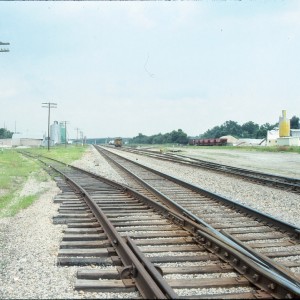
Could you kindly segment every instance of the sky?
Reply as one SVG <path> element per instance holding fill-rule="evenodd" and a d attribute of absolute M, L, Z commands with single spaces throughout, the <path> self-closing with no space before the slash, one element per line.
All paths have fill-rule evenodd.
<path fill-rule="evenodd" d="M 231 119 L 241 125 L 249 121 L 259 124 L 278 122 L 283 109 L 287 111 L 287 117 L 300 116 L 300 0 L 262 1 L 204 1 L 99 1 L 64 1 L 60 2 L 38 1 L 28 2 L 0 1 L 0 41 L 11 44 L 0 48 L 8 48 L 11 52 L 0 52 L 0 128 L 5 126 L 8 130 L 20 132 L 28 137 L 41 137 L 47 132 L 48 110 L 42 107 L 43 102 L 57 103 L 57 108 L 52 108 L 50 121 L 68 121 L 68 136 L 76 139 L 77 127 L 87 138 L 104 137 L 133 137 L 139 134 L 150 135 L 181 129 L 189 136 L 196 136 Z"/>

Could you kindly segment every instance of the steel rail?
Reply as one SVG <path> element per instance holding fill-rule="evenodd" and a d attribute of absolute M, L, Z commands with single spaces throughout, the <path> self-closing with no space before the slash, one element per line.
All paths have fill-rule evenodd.
<path fill-rule="evenodd" d="M 122 168 L 126 173 L 133 177 L 138 181 L 148 190 L 152 192 L 164 203 L 165 203 L 175 211 L 189 218 L 195 222 L 200 224 L 213 231 L 217 235 L 221 234 L 226 236 L 226 238 L 230 235 L 225 232 L 220 232 L 198 217 L 165 195 L 160 192 L 156 189 L 147 183 L 125 167 L 117 163 L 118 167 Z M 264 265 L 270 268 L 274 268 L 274 262 L 266 258 L 262 258 L 262 255 L 252 250 L 250 252 L 249 248 L 242 246 L 242 244 L 236 242 L 237 240 L 230 237 L 231 240 L 235 243 L 238 248 L 243 247 L 243 249 L 246 249 L 245 255 L 253 258 Z M 283 273 L 288 276 L 292 276 L 293 280 L 298 280 L 290 273 L 287 274 L 286 270 L 283 270 L 279 264 L 275 264 L 277 271 Z M 103 153 L 110 161 L 116 163 L 112 158 L 107 155 L 108 154 Z M 144 166 L 141 165 L 135 162 L 129 161 L 131 162 L 144 168 Z M 157 174 L 165 177 L 163 173 L 158 172 Z M 265 260 L 267 260 L 267 265 L 265 265 Z M 181 183 L 177 181 L 176 179 L 176 183 Z M 150 171 L 154 171 L 151 168 Z M 170 178 L 167 176 L 168 180 Z M 244 251 L 241 249 L 242 253 Z M 249 211 L 246 212 L 249 213 Z"/>
<path fill-rule="evenodd" d="M 288 232 L 294 237 L 298 239 L 300 238 L 300 228 L 294 225 L 275 218 L 267 214 L 261 212 L 246 205 L 240 204 L 233 201 L 217 193 L 213 193 L 198 186 L 191 184 L 187 182 L 171 176 L 148 167 L 124 157 L 120 156 L 123 159 L 137 166 L 145 169 L 156 174 L 185 187 L 196 192 L 216 200 L 232 207 L 239 211 L 241 211 L 247 214 L 250 214 L 256 218 L 259 218 L 266 222 L 270 223 L 274 226 L 278 227 L 283 230 Z M 113 153 L 113 154 L 118 156 L 118 154 Z"/>
<path fill-rule="evenodd" d="M 222 164 L 207 161 L 186 156 L 175 154 L 160 154 L 153 151 L 147 150 L 132 150 L 129 148 L 124 148 L 121 150 L 148 156 L 154 158 L 164 160 L 181 164 L 194 167 L 200 167 L 219 172 L 223 173 L 227 173 L 232 175 L 237 176 L 253 181 L 259 182 L 270 185 L 273 187 L 283 187 L 288 190 L 295 192 L 300 192 L 300 179 L 288 177 L 261 172 L 253 171 L 248 169 L 240 168 Z"/>
<path fill-rule="evenodd" d="M 240 251 L 240 250 L 230 239 L 226 238 L 219 233 L 212 230 L 208 226 L 207 228 L 200 224 L 193 221 L 177 212 L 171 210 L 159 203 L 153 201 L 147 198 L 136 191 L 112 181 L 112 185 L 118 185 L 138 199 L 140 199 L 151 206 L 155 209 L 161 211 L 165 215 L 167 214 L 174 223 L 180 225 L 187 230 L 194 234 L 196 240 L 198 240 L 203 246 L 228 263 L 236 270 L 242 274 L 251 282 L 256 286 L 261 288 L 269 293 L 274 297 L 279 299 L 284 298 L 296 298 L 300 297 L 300 288 L 299 283 L 293 281 L 293 279 L 284 278 L 277 272 L 273 273 L 264 265 L 259 263 L 249 255 L 249 257 Z M 102 177 L 91 172 L 92 177 L 102 179 Z M 86 191 L 81 188 L 82 194 L 87 196 Z M 80 168 L 69 166 L 75 169 L 82 171 Z M 61 171 L 60 173 L 65 177 L 65 176 Z M 120 243 L 117 241 L 116 246 Z M 136 275 L 136 271 L 132 273 Z M 113 243 L 116 240 L 112 239 Z M 84 171 L 86 173 L 90 172 Z"/>
<path fill-rule="evenodd" d="M 192 160 L 192 166 L 206 167 L 206 168 L 221 172 L 225 172 L 234 175 L 240 176 L 247 179 L 257 181 L 268 184 L 286 188 L 286 189 L 290 189 L 294 191 L 300 191 L 300 181 L 299 179 L 281 176 L 267 173 L 254 171 L 242 168 L 239 168 L 227 165 L 204 161 L 199 159 L 188 157 L 180 156 L 180 161 L 188 162 L 188 160 Z M 171 153 L 165 155 L 172 157 Z M 176 158 L 174 161 L 176 162 Z"/>
<path fill-rule="evenodd" d="M 151 273 L 143 266 L 149 266 L 149 262 L 146 257 L 137 256 L 131 249 L 135 243 L 127 237 L 127 242 L 124 240 L 111 223 L 101 209 L 91 197 L 87 191 L 79 185 L 66 174 L 54 166 L 50 165 L 51 168 L 63 176 L 68 183 L 76 190 L 79 191 L 95 217 L 104 230 L 121 260 L 125 267 L 121 273 L 121 275 L 129 275 L 134 281 L 142 296 L 146 299 L 176 299 L 177 295 L 166 282 L 161 275 L 155 268 L 151 268 Z M 79 171 L 84 171 L 81 169 L 66 165 Z M 124 189 L 124 187 L 119 185 L 118 188 Z M 105 180 L 106 183 L 112 183 L 108 180 Z M 60 163 L 62 163 L 57 160 L 53 160 Z M 88 174 L 85 170 L 84 174 Z M 97 176 L 99 180 L 101 178 Z"/>
<path fill-rule="evenodd" d="M 291 273 L 284 269 L 279 265 L 257 253 L 254 251 L 250 251 L 249 248 L 243 246 L 227 235 L 215 229 L 204 221 L 187 210 L 151 186 L 127 169 L 126 167 L 119 165 L 124 171 L 132 176 L 142 184 L 147 190 L 150 190 L 156 194 L 162 202 L 169 206 L 181 216 L 181 218 L 188 218 L 191 222 L 199 224 L 204 227 L 197 231 L 199 235 L 203 237 L 205 242 L 209 235 L 224 243 L 234 251 L 236 256 L 236 252 L 242 253 L 244 255 L 255 265 L 259 265 L 266 273 L 270 273 L 273 280 L 281 279 L 285 286 L 292 291 L 300 296 L 300 284 L 297 278 Z M 190 223 L 185 219 L 178 218 L 178 215 L 174 214 L 173 218 L 175 222 L 184 225 Z M 207 245 L 210 249 L 221 246 L 214 239 L 214 247 L 211 240 Z M 106 155 L 106 156 L 110 161 L 114 162 L 113 159 Z M 131 162 L 142 167 L 144 167 L 137 163 L 132 161 Z M 226 260 L 226 255 L 221 257 Z M 253 282 L 252 278 L 246 278 Z M 269 285 L 274 286 L 269 283 L 264 288 Z M 146 169 L 150 169 L 152 172 L 152 169 L 146 167 Z M 236 265 L 236 261 L 232 262 Z M 158 172 L 159 176 L 162 173 Z M 202 234 L 204 230 L 206 233 Z M 256 272 L 251 275 L 254 276 Z M 192 228 L 194 225 L 190 225 Z"/>

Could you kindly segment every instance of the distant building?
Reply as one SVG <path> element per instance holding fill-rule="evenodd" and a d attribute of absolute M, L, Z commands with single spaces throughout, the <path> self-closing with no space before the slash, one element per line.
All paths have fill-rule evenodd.
<path fill-rule="evenodd" d="M 274 130 L 267 131 L 267 141 L 266 146 L 276 146 L 277 144 L 277 140 L 279 137 L 279 129 L 272 129 Z"/>
<path fill-rule="evenodd" d="M 277 146 L 275 145 L 282 146 L 299 146 L 300 144 L 300 129 L 290 129 L 290 136 L 281 138 L 279 133 L 279 129 L 272 129 L 274 130 L 267 131 L 267 146 Z"/>
<path fill-rule="evenodd" d="M 42 145 L 42 139 L 34 138 L 30 138 L 23 134 L 19 133 L 14 133 L 11 140 L 11 146 L 14 147 L 25 146 L 32 147 L 38 147 Z"/>
<path fill-rule="evenodd" d="M 66 142 L 66 130 L 64 122 L 57 123 L 59 122 L 57 121 L 53 121 L 55 122 L 51 125 L 50 126 L 50 145 L 63 144 Z"/>
<path fill-rule="evenodd" d="M 52 145 L 59 144 L 60 144 L 60 127 L 58 121 L 53 121 L 55 122 L 51 125 L 50 126 L 50 141 Z"/>
<path fill-rule="evenodd" d="M 66 129 L 65 124 L 64 122 L 60 122 L 60 142 L 63 144 L 67 143 L 66 142 Z"/>
<path fill-rule="evenodd" d="M 290 136 L 292 137 L 296 137 L 300 138 L 300 129 L 291 129 L 290 132 Z"/>

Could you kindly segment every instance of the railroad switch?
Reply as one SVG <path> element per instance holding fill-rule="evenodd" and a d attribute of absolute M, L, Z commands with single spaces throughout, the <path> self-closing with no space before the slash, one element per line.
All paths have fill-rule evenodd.
<path fill-rule="evenodd" d="M 270 294 L 264 291 L 260 290 L 256 292 L 253 296 L 257 299 L 274 299 Z"/>

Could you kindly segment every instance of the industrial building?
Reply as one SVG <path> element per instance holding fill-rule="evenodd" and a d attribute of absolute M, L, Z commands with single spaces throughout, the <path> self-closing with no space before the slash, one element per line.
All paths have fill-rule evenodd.
<path fill-rule="evenodd" d="M 50 126 L 50 144 L 51 146 L 59 144 L 63 144 L 66 143 L 66 132 L 65 123 L 63 122 L 53 121 L 55 122 L 51 125 Z"/>
<path fill-rule="evenodd" d="M 300 146 L 300 130 L 298 129 L 290 129 L 290 119 L 287 118 L 286 114 L 286 110 L 282 110 L 282 116 L 279 117 L 279 128 L 267 132 L 267 146 Z"/>
<path fill-rule="evenodd" d="M 14 147 L 18 147 L 22 146 L 27 147 L 37 147 L 42 146 L 43 142 L 43 139 L 27 137 L 29 136 L 19 133 L 14 133 L 11 139 L 1 139 L 0 142 L 0 147 L 8 147 L 6 148 Z"/>

